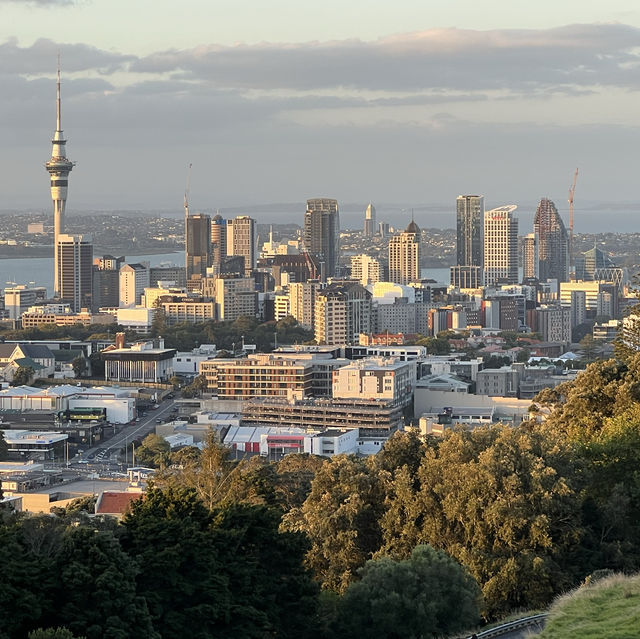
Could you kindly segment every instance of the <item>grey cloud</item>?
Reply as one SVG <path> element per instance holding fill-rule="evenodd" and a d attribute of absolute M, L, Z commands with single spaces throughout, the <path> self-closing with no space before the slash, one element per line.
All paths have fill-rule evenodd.
<path fill-rule="evenodd" d="M 75 72 L 73 71 L 95 70 L 102 74 L 107 74 L 123 68 L 126 63 L 135 60 L 134 56 L 115 53 L 107 51 L 85 44 L 59 44 L 49 39 L 41 38 L 28 47 L 20 47 L 16 39 L 11 39 L 0 44 L 0 73 L 35 74 L 54 73 L 56 69 L 58 52 L 61 56 L 63 71 Z"/>
<path fill-rule="evenodd" d="M 640 58 L 635 50 L 640 44 L 640 29 L 620 24 L 580 24 L 544 30 L 510 30 L 476 31 L 456 29 L 440 29 L 385 38 L 370 42 L 355 40 L 293 44 L 268 44 L 228 46 L 209 45 L 187 50 L 170 50 L 149 55 L 131 63 L 131 70 L 149 73 L 181 72 L 191 74 L 192 79 L 210 82 L 219 87 L 304 90 L 342 87 L 373 90 L 414 91 L 429 89 L 483 90 L 508 88 L 528 92 L 552 86 L 591 86 L 595 84 L 640 87 Z"/>

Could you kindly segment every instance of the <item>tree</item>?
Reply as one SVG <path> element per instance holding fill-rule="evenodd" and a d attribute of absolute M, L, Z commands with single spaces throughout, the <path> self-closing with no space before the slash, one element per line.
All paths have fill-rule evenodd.
<path fill-rule="evenodd" d="M 580 351 L 583 359 L 589 363 L 593 361 L 598 355 L 601 351 L 601 345 L 595 340 L 591 334 L 586 334 L 580 341 Z"/>
<path fill-rule="evenodd" d="M 76 377 L 80 377 L 84 375 L 87 369 L 87 365 L 84 356 L 78 356 L 72 360 L 72 365 L 74 373 Z"/>
<path fill-rule="evenodd" d="M 425 639 L 447 636 L 473 626 L 479 621 L 478 603 L 480 595 L 478 585 L 466 570 L 444 552 L 434 550 L 431 546 L 421 545 L 415 548 L 408 559 L 398 561 L 388 557 L 368 561 L 361 573 L 361 580 L 351 584 L 338 606 L 337 635 L 349 639 L 405 639 L 416 638 Z"/>
<path fill-rule="evenodd" d="M 383 518 L 384 550 L 393 556 L 406 557 L 407 549 L 421 543 L 427 543 L 448 553 L 465 566 L 481 586 L 488 616 L 499 615 L 515 607 L 546 605 L 554 593 L 571 583 L 571 568 L 565 565 L 581 538 L 579 499 L 566 478 L 571 475 L 570 451 L 542 434 L 504 426 L 480 427 L 470 432 L 458 429 L 447 433 L 438 445 L 427 449 L 417 476 L 418 486 L 413 490 L 407 473 L 400 474 L 392 483 L 387 512 Z"/>
<path fill-rule="evenodd" d="M 28 639 L 87 639 L 83 636 L 81 637 L 73 634 L 70 630 L 60 627 L 55 628 L 50 628 L 44 629 L 40 628 L 29 633 L 28 635 Z"/>
<path fill-rule="evenodd" d="M 136 459 L 140 464 L 155 468 L 162 468 L 169 464 L 170 458 L 170 445 L 162 436 L 151 433 L 147 435 L 140 446 L 136 450 Z"/>
<path fill-rule="evenodd" d="M 136 591 L 137 562 L 125 554 L 112 532 L 96 530 L 88 527 L 71 528 L 65 534 L 62 549 L 56 558 L 58 582 L 50 626 L 63 625 L 76 634 L 85 634 L 88 639 L 100 639 L 104 637 L 116 637 L 124 639 L 142 636 L 157 639 L 160 635 L 153 630 L 146 602 Z"/>
<path fill-rule="evenodd" d="M 382 539 L 380 519 L 384 509 L 384 472 L 375 470 L 360 459 L 341 455 L 333 458 L 319 469 L 311 485 L 311 492 L 301 508 L 292 510 L 283 517 L 283 530 L 306 532 L 313 546 L 307 554 L 306 563 L 312 570 L 323 587 L 342 593 L 356 576 L 358 570 L 379 549 Z"/>
<path fill-rule="evenodd" d="M 14 374 L 12 382 L 11 381 L 12 386 L 17 386 L 26 385 L 30 383 L 33 378 L 35 374 L 35 370 L 30 366 L 19 366 L 16 370 Z"/>
<path fill-rule="evenodd" d="M 3 461 L 7 459 L 8 455 L 8 447 L 2 431 L 0 431 L 0 461 Z"/>
<path fill-rule="evenodd" d="M 170 487 L 164 490 L 153 488 L 147 491 L 145 499 L 135 502 L 123 521 L 122 543 L 125 550 L 140 564 L 140 572 L 137 579 L 140 592 L 147 602 L 154 627 L 159 631 L 164 639 L 176 639 L 188 636 L 196 637 L 215 636 L 219 625 L 228 619 L 231 600 L 224 563 L 213 537 L 208 531 L 212 520 L 211 515 L 197 497 L 192 489 Z"/>

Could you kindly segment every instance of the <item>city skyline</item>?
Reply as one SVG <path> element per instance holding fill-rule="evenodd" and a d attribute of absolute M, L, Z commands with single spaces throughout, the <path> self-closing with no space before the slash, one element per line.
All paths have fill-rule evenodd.
<path fill-rule="evenodd" d="M 47 116 L 57 51 L 61 52 L 65 83 L 66 123 L 80 167 L 69 208 L 180 210 L 184 168 L 193 162 L 192 210 L 305 200 L 310 194 L 330 193 L 341 202 L 357 201 L 422 203 L 449 202 L 461 192 L 483 192 L 489 201 L 535 202 L 544 194 L 558 203 L 565 202 L 574 166 L 581 170 L 576 196 L 576 229 L 581 210 L 594 203 L 634 200 L 633 169 L 639 134 L 635 115 L 640 104 L 634 73 L 640 41 L 640 14 L 629 1 L 573 12 L 566 7 L 534 17 L 514 9 L 484 13 L 467 2 L 454 3 L 468 11 L 403 4 L 415 11 L 410 21 L 401 9 L 371 7 L 366 24 L 335 20 L 336 2 L 311 8 L 323 18 L 306 25 L 295 11 L 287 28 L 268 19 L 259 27 L 230 10 L 222 19 L 234 29 L 215 28 L 207 38 L 200 28 L 186 36 L 168 24 L 174 14 L 163 1 L 153 5 L 159 28 L 139 39 L 125 37 L 145 16 L 149 6 L 132 8 L 126 27 L 103 20 L 104 3 L 40 2 L 0 2 L 0 40 L 8 98 L 0 106 L 0 122 L 13 154 L 0 160 L 10 185 L 3 206 L 20 209 L 46 206 L 46 190 L 34 186 L 43 138 L 50 126 Z M 159 183 L 153 168 L 155 158 L 170 148 L 168 179 Z M 128 169 L 119 175 L 119 189 L 113 189 L 103 176 L 126 155 Z M 216 17 L 204 2 L 193 2 L 194 15 Z M 551 140 L 555 150 L 551 161 L 545 154 Z M 93 20 L 102 31 L 84 27 Z M 578 14 L 584 24 L 571 24 Z"/>

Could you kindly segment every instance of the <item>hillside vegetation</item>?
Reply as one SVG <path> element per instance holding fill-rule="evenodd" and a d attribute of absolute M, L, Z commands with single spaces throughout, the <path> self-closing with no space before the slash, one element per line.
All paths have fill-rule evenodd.
<path fill-rule="evenodd" d="M 584 639 L 629 639 L 640 635 L 640 575 L 631 576 L 616 575 L 597 582 L 592 585 L 587 585 L 559 598 L 552 606 L 545 630 L 539 635 L 539 639 L 573 639 L 577 637 Z"/>

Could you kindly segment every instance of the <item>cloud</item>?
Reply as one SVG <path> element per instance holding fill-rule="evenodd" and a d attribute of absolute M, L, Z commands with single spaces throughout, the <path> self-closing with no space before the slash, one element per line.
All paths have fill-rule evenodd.
<path fill-rule="evenodd" d="M 7 73 L 27 75 L 55 73 L 58 53 L 60 53 L 64 72 L 71 72 L 92 70 L 104 74 L 113 73 L 124 68 L 125 64 L 135 60 L 135 56 L 106 51 L 87 44 L 60 44 L 45 38 L 38 39 L 31 45 L 27 47 L 21 47 L 16 39 L 12 38 L 0 44 L 0 73 Z"/>
<path fill-rule="evenodd" d="M 0 0 L 0 4 L 13 4 L 30 5 L 38 7 L 43 7 L 50 8 L 55 7 L 76 5 L 85 3 L 89 0 Z"/>
<path fill-rule="evenodd" d="M 373 41 L 350 40 L 288 44 L 268 43 L 230 46 L 208 45 L 186 50 L 169 50 L 145 56 L 131 63 L 131 70 L 143 73 L 166 73 L 178 71 L 189 74 L 194 79 L 223 87 L 300 90 L 345 88 L 358 90 L 417 91 L 432 89 L 468 90 L 490 90 L 505 89 L 529 92 L 556 87 L 607 85 L 640 87 L 640 58 L 636 50 L 640 45 L 640 29 L 622 24 L 578 24 L 551 29 L 529 30 L 518 29 L 483 31 L 456 29 L 437 29 L 388 37 Z"/>

